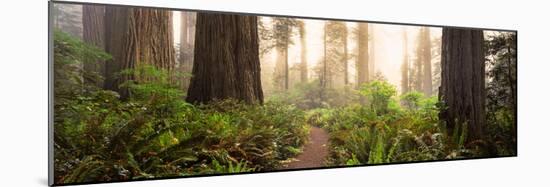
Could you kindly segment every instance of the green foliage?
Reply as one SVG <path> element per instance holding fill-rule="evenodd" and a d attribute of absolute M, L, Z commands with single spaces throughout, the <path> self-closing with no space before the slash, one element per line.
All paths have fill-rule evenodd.
<path fill-rule="evenodd" d="M 301 83 L 292 88 L 287 91 L 277 92 L 266 99 L 269 101 L 284 103 L 288 105 L 294 105 L 299 108 L 305 110 L 317 108 L 322 108 L 341 107 L 349 105 L 358 101 L 358 96 L 357 91 L 352 89 L 351 87 L 335 88 L 323 88 L 319 85 L 319 81 L 313 81 L 306 83 Z M 321 92 L 324 94 L 323 98 L 321 98 Z"/>
<path fill-rule="evenodd" d="M 279 103 L 267 102 L 263 105 L 250 105 L 232 100 L 215 101 L 210 104 L 195 106 L 184 101 L 182 93 L 167 71 L 158 69 L 152 66 L 139 66 L 134 69 L 124 70 L 121 75 L 132 76 L 133 80 L 123 83 L 121 87 L 127 89 L 129 93 L 127 98 L 121 99 L 118 93 L 98 88 L 84 89 L 75 86 L 62 94 L 55 94 L 54 119 L 55 159 L 55 182 L 60 183 L 110 181 L 190 175 L 207 173 L 263 171 L 276 169 L 280 166 L 280 162 L 294 156 L 307 139 L 309 130 L 305 123 L 304 112 L 293 106 Z M 56 64 L 73 64 L 87 61 L 79 57 L 81 51 L 103 53 L 89 47 L 78 40 L 60 33 L 56 39 L 55 56 L 63 56 L 56 59 Z M 81 72 L 62 66 L 56 66 L 56 71 L 62 75 L 70 73 L 77 75 Z M 71 85 L 63 83 L 56 86 L 64 86 Z M 92 57 L 99 55 L 86 54 Z"/>
<path fill-rule="evenodd" d="M 182 79 L 173 73 L 150 65 L 139 65 L 132 69 L 123 70 L 119 75 L 132 78 L 119 86 L 127 92 L 122 99 L 118 92 L 104 90 L 91 83 L 103 78 L 83 69 L 83 64 L 109 59 L 109 55 L 102 51 L 64 33 L 56 31 L 54 39 L 54 59 L 55 93 L 54 97 L 55 181 L 59 183 L 110 181 L 205 174 L 228 173 L 275 170 L 281 166 L 281 162 L 297 155 L 307 140 L 310 125 L 325 128 L 330 134 L 330 153 L 329 164 L 337 166 L 448 159 L 515 154 L 515 99 L 508 94 L 515 91 L 510 70 L 514 65 L 509 57 L 515 57 L 514 52 L 507 50 L 514 38 L 508 35 L 495 37 L 487 44 L 493 47 L 487 52 L 494 56 L 491 60 L 493 68 L 489 73 L 487 115 L 488 121 L 486 139 L 466 143 L 467 131 L 466 124 L 456 127 L 453 134 L 447 134 L 445 125 L 437 119 L 441 105 L 436 97 L 426 97 L 420 92 L 405 93 L 398 98 L 396 89 L 379 73 L 373 81 L 362 85 L 356 90 L 350 87 L 336 88 L 322 88 L 318 81 L 300 84 L 284 92 L 274 94 L 266 100 L 265 104 L 247 104 L 234 100 L 220 100 L 201 105 L 193 105 L 182 100 L 185 96 L 180 87 Z M 331 24 L 335 33 L 343 25 Z M 329 38 L 335 45 L 342 40 Z M 285 37 L 281 31 L 278 42 Z"/>
<path fill-rule="evenodd" d="M 248 168 L 246 162 L 238 162 L 234 165 L 233 166 L 233 162 L 229 162 L 229 164 L 227 165 L 220 165 L 218 161 L 217 160 L 213 160 L 211 166 L 212 164 L 213 169 L 212 173 L 233 173 L 246 172 L 250 172 L 254 171 L 254 168 Z"/>
<path fill-rule="evenodd" d="M 487 73 L 489 81 L 486 86 L 487 98 L 487 131 L 489 135 L 490 142 L 495 145 L 495 150 L 498 155 L 515 155 L 517 140 L 516 134 L 517 98 L 517 33 L 507 32 L 490 33 L 485 43 L 486 55 L 486 63 L 489 68 Z"/>
<path fill-rule="evenodd" d="M 409 109 L 414 110 L 418 109 L 420 104 L 421 99 L 424 97 L 423 93 L 416 91 L 412 91 L 402 95 L 401 98 L 402 103 L 405 107 Z"/>
<path fill-rule="evenodd" d="M 392 85 L 385 81 L 376 80 L 366 84 L 361 85 L 360 94 L 368 98 L 369 100 L 371 109 L 376 111 L 377 113 L 382 114 L 388 111 L 388 104 L 390 103 L 390 99 L 397 94 L 396 87 Z"/>
<path fill-rule="evenodd" d="M 384 82 L 374 83 L 368 87 L 364 86 L 363 92 L 372 99 L 374 94 L 381 100 L 389 100 L 385 105 L 371 105 L 367 106 L 353 105 L 346 107 L 333 109 L 313 110 L 306 115 L 309 123 L 323 127 L 330 131 L 331 153 L 330 164 L 337 165 L 378 164 L 382 163 L 429 160 L 448 159 L 473 155 L 463 146 L 456 146 L 459 142 L 454 143 L 448 142 L 442 127 L 439 123 L 437 101 L 435 97 L 426 98 L 419 94 L 415 93 L 402 95 L 402 99 L 415 105 L 407 105 L 408 110 L 401 110 L 392 97 L 393 93 L 391 88 L 384 90 L 389 86 L 383 86 Z M 381 109 L 376 107 L 386 107 L 386 113 L 380 113 Z"/>
<path fill-rule="evenodd" d="M 87 44 L 76 38 L 66 33 L 56 30 L 54 33 L 54 70 L 53 74 L 54 78 L 54 94 L 59 97 L 58 102 L 63 102 L 63 100 L 73 94 L 84 92 L 88 90 L 96 90 L 95 84 L 84 84 L 84 80 L 88 80 L 90 82 L 96 82 L 101 80 L 102 78 L 93 72 L 88 72 L 83 69 L 85 63 L 95 63 L 99 60 L 106 60 L 111 58 L 111 56 L 94 46 Z"/>
<path fill-rule="evenodd" d="M 274 103 L 267 103 L 263 106 L 256 105 L 252 106 L 229 100 L 197 107 L 183 102 L 178 106 L 173 108 L 166 103 L 177 102 L 182 99 L 173 98 L 165 103 L 160 102 L 139 101 L 134 99 L 130 102 L 124 103 L 115 99 L 115 104 L 109 107 L 105 106 L 87 109 L 87 107 L 99 104 L 101 99 L 92 97 L 88 102 L 76 101 L 70 111 L 58 110 L 59 114 L 66 114 L 56 125 L 56 159 L 72 162 L 68 167 L 57 167 L 57 176 L 88 176 L 75 181 L 81 182 L 105 179 L 112 180 L 125 180 L 135 178 L 171 176 L 218 172 L 233 172 L 274 169 L 279 166 L 279 162 L 297 154 L 296 150 L 305 143 L 308 131 L 304 122 L 303 113 L 293 107 Z M 94 175 L 82 174 L 74 168 L 93 168 Z M 76 162 L 89 155 L 98 155 L 86 162 Z M 129 170 L 125 175 L 119 175 L 119 170 Z M 76 182 L 71 180 L 59 179 L 65 182 Z M 113 168 L 116 162 L 120 169 Z M 58 163 L 59 166 L 67 165 L 67 163 Z M 168 113 L 163 111 L 175 110 Z M 95 166 L 81 166 L 82 164 Z M 74 112 L 74 108 L 80 109 Z"/>

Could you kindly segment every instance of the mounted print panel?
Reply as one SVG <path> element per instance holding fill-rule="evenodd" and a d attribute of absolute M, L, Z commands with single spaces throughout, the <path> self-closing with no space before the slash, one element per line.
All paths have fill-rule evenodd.
<path fill-rule="evenodd" d="M 517 31 L 406 24 L 222 12 L 78 3 L 50 2 L 50 9 L 50 185 L 63 185 L 112 182 L 327 168 L 517 156 Z"/>

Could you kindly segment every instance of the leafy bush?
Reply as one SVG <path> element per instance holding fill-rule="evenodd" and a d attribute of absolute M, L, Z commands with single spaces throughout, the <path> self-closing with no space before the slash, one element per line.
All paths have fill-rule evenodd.
<path fill-rule="evenodd" d="M 376 80 L 369 83 L 361 85 L 360 94 L 367 97 L 370 104 L 371 110 L 375 110 L 379 114 L 383 114 L 388 111 L 388 105 L 390 104 L 390 100 L 397 92 L 395 86 L 392 85 L 385 81 Z"/>
<path fill-rule="evenodd" d="M 412 91 L 407 93 L 406 93 L 401 96 L 401 100 L 403 105 L 407 108 L 411 110 L 416 110 L 419 108 L 421 99 L 424 97 L 423 93 L 416 91 Z"/>
<path fill-rule="evenodd" d="M 267 99 L 270 101 L 284 103 L 290 105 L 294 105 L 301 109 L 306 110 L 311 109 L 322 108 L 341 107 L 349 105 L 358 101 L 358 96 L 357 91 L 348 86 L 340 88 L 324 88 L 320 87 L 319 82 L 315 80 L 307 83 L 300 83 L 295 86 L 289 90 L 285 91 L 276 92 Z"/>

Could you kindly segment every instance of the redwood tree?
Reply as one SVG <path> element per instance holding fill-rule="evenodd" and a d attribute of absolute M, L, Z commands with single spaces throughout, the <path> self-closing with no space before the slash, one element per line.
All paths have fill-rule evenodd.
<path fill-rule="evenodd" d="M 441 81 L 441 85 L 439 93 L 439 97 L 445 106 L 440 113 L 440 119 L 446 122 L 448 133 L 452 135 L 456 129 L 459 132 L 467 131 L 467 141 L 470 142 L 481 138 L 485 124 L 485 72 L 483 46 L 483 31 L 475 29 L 453 28 L 443 28 L 442 38 Z"/>
<path fill-rule="evenodd" d="M 298 26 L 300 38 L 300 42 L 301 50 L 300 48 L 301 56 L 300 54 L 301 59 L 300 70 L 300 79 L 302 83 L 303 83 L 307 82 L 308 78 L 308 74 L 307 55 L 307 50 L 306 35 L 305 22 L 301 21 L 299 23 L 298 21 Z"/>
<path fill-rule="evenodd" d="M 361 84 L 368 82 L 369 76 L 369 55 L 368 36 L 368 32 L 369 28 L 367 23 L 358 23 L 357 41 L 358 57 L 356 63 L 357 79 L 357 84 L 358 88 Z"/>
<path fill-rule="evenodd" d="M 426 27 L 421 30 L 423 30 L 421 34 L 422 55 L 423 65 L 422 64 L 423 69 L 422 73 L 423 81 L 422 85 L 423 87 L 423 92 L 424 92 L 426 96 L 431 96 L 433 87 L 432 84 L 432 64 L 431 66 L 432 61 L 431 60 L 432 56 L 431 49 L 430 32 L 429 28 Z"/>
<path fill-rule="evenodd" d="M 403 63 L 401 67 L 402 74 L 401 77 L 402 78 L 401 83 L 401 93 L 404 94 L 409 92 L 410 91 L 409 70 L 410 69 L 409 64 L 408 44 L 408 40 L 407 33 L 405 29 L 403 29 Z"/>
<path fill-rule="evenodd" d="M 105 33 L 106 51 L 112 55 L 113 59 L 107 63 L 105 87 L 108 89 L 119 91 L 118 85 L 128 80 L 140 79 L 131 75 L 124 75 L 119 77 L 115 75 L 125 69 L 132 69 L 141 65 L 151 65 L 159 69 L 170 70 L 174 67 L 175 61 L 175 52 L 173 47 L 172 20 L 172 15 L 170 11 L 153 9 L 140 8 L 107 7 L 105 15 Z M 122 94 L 126 94 L 124 90 L 121 90 Z"/>
<path fill-rule="evenodd" d="M 104 16 L 105 10 L 104 6 L 90 5 L 83 5 L 82 10 L 83 39 L 87 43 L 97 47 L 104 50 Z M 105 72 L 105 61 L 96 61 L 94 62 L 90 62 L 84 63 L 84 69 L 89 72 L 96 72 L 99 76 L 104 76 Z M 87 79 L 84 81 L 95 84 L 100 87 L 103 87 L 103 81 L 99 81 L 95 80 L 91 81 Z"/>
<path fill-rule="evenodd" d="M 211 13 L 197 13 L 196 30 L 195 51 L 193 71 L 193 75 L 186 100 L 193 103 L 206 103 L 218 99 L 222 99 L 231 98 L 241 100 L 247 103 L 263 103 L 263 94 L 261 85 L 257 17 L 255 16 L 230 15 Z"/>

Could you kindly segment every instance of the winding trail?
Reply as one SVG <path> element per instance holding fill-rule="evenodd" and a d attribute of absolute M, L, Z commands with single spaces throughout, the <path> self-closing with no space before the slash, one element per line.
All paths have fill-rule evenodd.
<path fill-rule="evenodd" d="M 305 145 L 302 153 L 297 156 L 294 160 L 284 167 L 284 169 L 293 169 L 306 168 L 319 167 L 323 167 L 325 160 L 328 155 L 328 144 L 329 136 L 327 132 L 323 129 L 318 127 L 311 126 L 309 138 L 309 143 Z"/>

